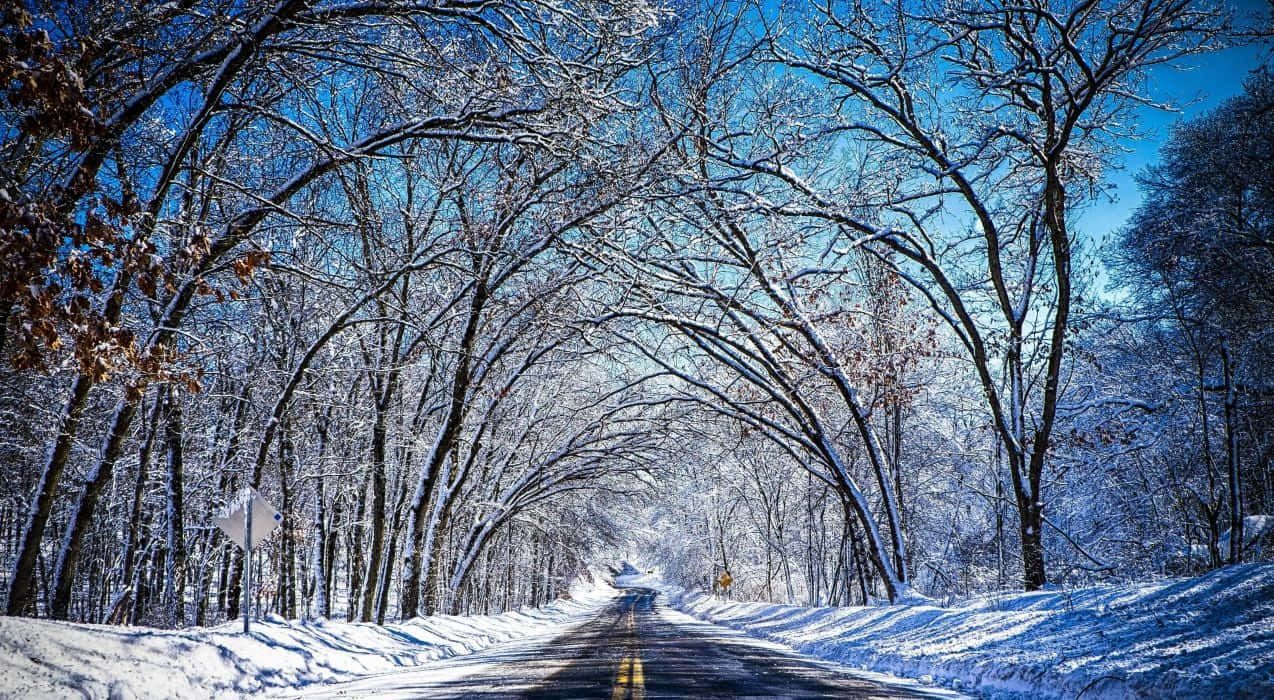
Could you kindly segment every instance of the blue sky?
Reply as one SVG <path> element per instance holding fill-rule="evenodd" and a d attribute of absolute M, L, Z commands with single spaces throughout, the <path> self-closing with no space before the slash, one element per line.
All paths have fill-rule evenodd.
<path fill-rule="evenodd" d="M 1090 205 L 1078 218 L 1078 227 L 1081 235 L 1097 242 L 1104 242 L 1126 221 L 1141 199 L 1135 180 L 1137 173 L 1157 159 L 1159 149 L 1169 136 L 1173 125 L 1180 120 L 1195 117 L 1240 92 L 1246 76 L 1270 56 L 1271 46 L 1267 43 L 1262 46 L 1239 47 L 1195 58 L 1172 69 L 1166 68 L 1156 71 L 1152 88 L 1157 98 L 1177 103 L 1182 110 L 1173 112 L 1144 108 L 1140 116 L 1141 128 L 1146 132 L 1144 139 L 1124 144 L 1132 151 L 1123 158 L 1120 168 L 1107 173 L 1107 180 L 1114 188 L 1115 202 L 1103 200 Z M 1269 0 L 1229 0 L 1228 4 L 1238 10 L 1239 19 L 1270 10 Z"/>

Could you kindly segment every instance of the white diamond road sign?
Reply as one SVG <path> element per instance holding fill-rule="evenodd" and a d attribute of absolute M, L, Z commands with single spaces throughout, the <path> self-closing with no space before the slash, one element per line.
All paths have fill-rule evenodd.
<path fill-rule="evenodd" d="M 245 506 L 250 500 L 252 509 L 252 540 L 249 547 L 255 550 L 281 523 L 282 515 L 254 489 L 248 487 L 241 490 L 230 503 L 222 516 L 214 518 L 214 522 L 234 543 L 247 550 L 245 534 Z"/>

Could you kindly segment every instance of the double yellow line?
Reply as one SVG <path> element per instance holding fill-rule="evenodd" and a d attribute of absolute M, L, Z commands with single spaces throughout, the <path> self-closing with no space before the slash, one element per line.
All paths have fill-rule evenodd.
<path fill-rule="evenodd" d="M 621 660 L 613 686 L 612 700 L 644 700 L 645 696 L 643 664 L 641 660 L 636 654 L 626 656 Z M 636 638 L 635 604 L 628 610 L 627 624 L 630 632 L 635 642 Z"/>
<path fill-rule="evenodd" d="M 613 688 L 612 700 L 644 700 L 645 696 L 643 667 L 640 658 L 633 656 L 628 656 L 621 661 Z"/>

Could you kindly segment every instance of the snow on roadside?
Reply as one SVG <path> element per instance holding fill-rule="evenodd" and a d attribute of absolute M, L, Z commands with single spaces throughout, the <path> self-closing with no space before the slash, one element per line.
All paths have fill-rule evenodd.
<path fill-rule="evenodd" d="M 665 603 L 693 616 L 791 646 L 802 653 L 856 667 L 930 681 L 993 698 L 1274 698 L 1274 565 L 1243 565 L 1222 569 L 1200 577 L 1139 586 L 1106 586 L 1075 590 L 1012 594 L 972 599 L 950 608 L 921 605 L 837 608 L 817 608 L 725 601 L 702 594 L 663 587 Z M 654 577 L 641 575 L 618 583 L 662 588 Z"/>
<path fill-rule="evenodd" d="M 559 600 L 547 606 L 491 616 L 434 616 L 386 626 L 328 621 L 301 623 L 272 619 L 253 624 L 251 637 L 242 636 L 238 622 L 213 628 L 172 631 L 138 627 L 87 625 L 0 616 L 0 698 L 82 697 L 87 698 L 237 697 L 400 670 L 426 662 L 479 650 L 496 643 L 583 621 L 613 596 L 613 588 L 576 589 L 572 600 Z"/>

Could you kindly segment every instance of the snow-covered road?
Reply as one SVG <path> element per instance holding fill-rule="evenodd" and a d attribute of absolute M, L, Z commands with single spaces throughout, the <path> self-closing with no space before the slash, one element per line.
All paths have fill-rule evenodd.
<path fill-rule="evenodd" d="M 467 655 L 433 663 L 414 670 L 386 674 L 316 689 L 302 697 L 453 698 L 603 698 L 639 700 L 645 698 L 959 698 L 958 694 L 883 675 L 861 672 L 799 656 L 790 649 L 771 642 L 760 641 L 724 627 L 700 621 L 657 604 L 655 590 L 630 588 L 621 590 L 612 603 L 591 619 L 553 633 L 545 632 Z"/>

